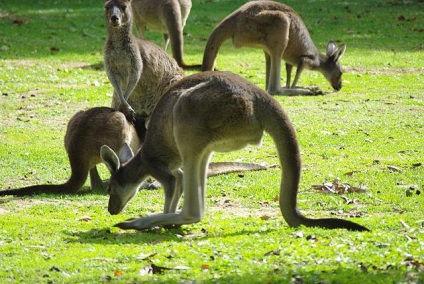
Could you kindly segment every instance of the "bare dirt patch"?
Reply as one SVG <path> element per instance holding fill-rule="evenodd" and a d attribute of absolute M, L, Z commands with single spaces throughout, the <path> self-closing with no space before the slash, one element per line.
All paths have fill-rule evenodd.
<path fill-rule="evenodd" d="M 0 207 L 0 215 L 3 215 L 9 213 L 9 211 L 5 209 Z"/>
<path fill-rule="evenodd" d="M 379 75 L 388 75 L 407 74 L 424 74 L 424 68 L 390 68 L 386 67 L 380 68 L 359 68 L 353 67 L 355 68 L 345 68 L 345 72 L 347 73 L 356 74 Z"/>
<path fill-rule="evenodd" d="M 266 218 L 273 218 L 277 216 L 281 218 L 281 213 L 277 202 L 275 205 L 267 202 L 258 203 L 250 206 L 243 205 L 235 200 L 227 198 L 214 198 L 213 202 L 214 204 L 207 209 L 210 213 L 219 212 L 224 212 L 231 216 L 238 217 L 243 217 Z"/>

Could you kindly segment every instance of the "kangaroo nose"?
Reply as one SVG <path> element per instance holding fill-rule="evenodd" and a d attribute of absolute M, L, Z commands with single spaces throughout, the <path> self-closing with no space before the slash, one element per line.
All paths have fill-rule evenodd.
<path fill-rule="evenodd" d="M 111 22 L 115 24 L 117 24 L 119 21 L 119 17 L 116 15 L 112 15 L 111 18 Z"/>

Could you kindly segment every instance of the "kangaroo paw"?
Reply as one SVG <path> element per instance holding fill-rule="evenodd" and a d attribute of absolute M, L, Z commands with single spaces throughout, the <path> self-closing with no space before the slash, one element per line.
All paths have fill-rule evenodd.
<path fill-rule="evenodd" d="M 128 121 L 132 122 L 136 121 L 136 114 L 133 108 L 128 104 L 121 104 L 120 108 L 119 106 L 119 111 L 121 111 L 126 117 Z"/>

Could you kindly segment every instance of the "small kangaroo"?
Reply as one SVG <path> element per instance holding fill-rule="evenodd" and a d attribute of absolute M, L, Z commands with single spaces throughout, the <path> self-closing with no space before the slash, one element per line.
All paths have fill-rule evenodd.
<path fill-rule="evenodd" d="M 67 153 L 71 168 L 71 177 L 64 184 L 51 184 L 37 185 L 14 189 L 9 189 L 0 191 L 0 196 L 10 195 L 21 196 L 46 193 L 55 194 L 73 194 L 78 192 L 84 184 L 89 174 L 92 189 L 103 189 L 107 183 L 102 181 L 95 166 L 101 162 L 100 151 L 101 146 L 106 145 L 115 151 L 119 151 L 124 144 L 132 150 L 123 152 L 122 151 L 121 162 L 125 162 L 133 157 L 132 151 L 136 152 L 140 147 L 145 136 L 146 131 L 145 124 L 145 117 L 141 116 L 137 116 L 134 124 L 128 122 L 124 114 L 111 108 L 105 107 L 97 107 L 78 112 L 72 117 L 68 123 L 64 141 L 65 148 Z M 265 166 L 251 163 L 223 162 L 211 163 L 208 172 L 208 176 L 212 176 L 234 172 L 263 170 L 267 170 Z M 142 188 L 150 188 L 158 186 L 157 184 L 152 184 L 147 182 L 142 185 Z"/>
<path fill-rule="evenodd" d="M 257 144 L 261 142 L 264 131 L 270 134 L 275 143 L 282 168 L 282 178 L 279 196 L 280 209 L 284 218 L 290 226 L 316 226 L 333 229 L 340 228 L 362 231 L 369 229 L 350 221 L 333 218 L 323 219 L 310 219 L 301 215 L 297 208 L 297 194 L 301 171 L 301 158 L 295 131 L 288 117 L 278 102 L 267 93 L 235 74 L 217 71 L 199 73 L 184 78 L 167 89 L 153 112 L 143 145 L 135 157 L 122 165 L 114 150 L 105 145 L 101 149 L 101 157 L 112 174 L 108 190 L 110 194 L 108 210 L 111 214 L 118 214 L 135 195 L 142 181 L 150 174 L 164 185 L 165 193 L 165 201 L 164 212 L 146 217 L 133 218 L 115 225 L 120 228 L 141 230 L 157 226 L 178 226 L 198 222 L 205 217 L 205 208 L 206 170 L 213 151 L 225 152 L 240 149 L 249 144 Z M 176 212 L 181 193 L 185 193 L 181 212 Z"/>
<path fill-rule="evenodd" d="M 134 19 L 134 23 L 137 28 L 139 36 L 143 39 L 146 28 L 156 31 L 162 32 L 165 42 L 165 51 L 171 41 L 172 54 L 179 66 L 185 69 L 200 69 L 202 65 L 187 65 L 184 61 L 183 57 L 184 51 L 184 46 L 183 31 L 192 6 L 192 0 L 132 0 L 132 7 Z"/>
<path fill-rule="evenodd" d="M 308 95 L 323 94 L 318 88 L 302 88 L 297 86 L 300 75 L 305 68 L 322 73 L 336 91 L 342 89 L 342 69 L 338 61 L 347 49 L 343 43 L 338 49 L 333 41 L 329 42 L 326 49 L 326 55 L 319 53 L 312 40 L 306 27 L 298 14 L 288 6 L 274 1 L 252 1 L 245 4 L 228 16 L 215 27 L 207 42 L 203 57 L 202 70 L 213 70 L 218 51 L 224 41 L 231 37 L 235 48 L 244 46 L 262 48 L 265 54 L 266 72 L 265 87 L 270 94 L 291 95 Z M 281 73 L 281 60 L 286 61 L 286 70 L 287 76 L 285 89 L 281 87 L 280 79 Z M 297 67 L 296 75 L 290 87 L 291 73 L 293 66 Z"/>
<path fill-rule="evenodd" d="M 108 35 L 105 46 L 104 55 L 104 60 L 106 73 L 114 89 L 114 93 L 112 101 L 112 107 L 121 110 L 132 121 L 135 113 L 150 115 L 159 99 L 164 89 L 173 82 L 177 81 L 183 77 L 183 72 L 175 60 L 166 53 L 163 49 L 151 42 L 135 37 L 132 33 L 132 17 L 131 0 L 105 0 L 105 16 Z"/>
<path fill-rule="evenodd" d="M 19 196 L 46 193 L 67 194 L 77 193 L 81 189 L 90 173 L 91 188 L 103 188 L 103 183 L 96 169 L 96 165 L 102 161 L 100 157 L 100 149 L 102 145 L 107 145 L 112 149 L 119 150 L 124 143 L 130 146 L 135 152 L 140 147 L 141 142 L 137 133 L 137 129 L 139 129 L 139 135 L 144 136 L 145 131 L 143 118 L 136 119 L 137 128 L 128 122 L 124 114 L 111 108 L 103 107 L 98 107 L 78 112 L 69 120 L 64 140 L 64 144 L 69 160 L 71 168 L 71 176 L 64 184 L 53 184 L 37 185 L 16 189 L 4 190 L 0 191 L 0 196 L 9 195 L 17 195 Z M 124 161 L 132 157 L 126 157 Z"/>

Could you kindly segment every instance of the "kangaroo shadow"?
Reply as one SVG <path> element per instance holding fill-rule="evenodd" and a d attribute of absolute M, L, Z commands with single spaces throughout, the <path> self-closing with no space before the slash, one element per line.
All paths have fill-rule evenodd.
<path fill-rule="evenodd" d="M 65 240 L 67 242 L 71 242 L 95 244 L 115 244 L 134 244 L 138 243 L 149 244 L 154 244 L 172 241 L 173 242 L 180 242 L 189 241 L 193 239 L 199 240 L 215 238 L 223 238 L 257 234 L 264 235 L 271 233 L 279 228 L 264 230 L 266 231 L 252 230 L 248 230 L 244 229 L 240 231 L 229 233 L 216 234 L 212 235 L 208 234 L 205 229 L 195 232 L 196 231 L 191 231 L 189 227 L 184 227 L 168 229 L 157 227 L 153 228 L 140 231 L 135 230 L 114 232 L 114 229 L 109 228 L 93 229 L 86 231 L 75 232 L 73 231 L 64 231 L 64 234 L 68 236 Z"/>

